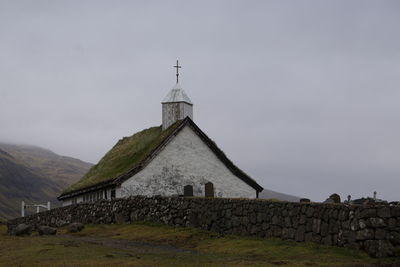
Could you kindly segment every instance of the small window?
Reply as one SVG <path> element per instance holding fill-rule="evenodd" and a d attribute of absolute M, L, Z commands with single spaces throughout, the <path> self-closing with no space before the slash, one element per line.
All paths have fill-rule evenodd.
<path fill-rule="evenodd" d="M 214 197 L 214 188 L 213 183 L 209 182 L 208 181 L 205 185 L 205 197 Z"/>
<path fill-rule="evenodd" d="M 115 199 L 116 197 L 116 193 L 115 189 L 112 189 L 111 192 L 111 199 Z"/>
<path fill-rule="evenodd" d="M 107 199 L 107 190 L 105 188 L 104 193 L 104 199 Z"/>
<path fill-rule="evenodd" d="M 187 197 L 193 196 L 193 186 L 191 185 L 187 185 L 185 186 L 184 187 L 184 196 Z"/>

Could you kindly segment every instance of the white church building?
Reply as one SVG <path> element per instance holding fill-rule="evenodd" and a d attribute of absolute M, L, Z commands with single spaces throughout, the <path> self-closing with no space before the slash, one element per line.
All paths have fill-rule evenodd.
<path fill-rule="evenodd" d="M 153 195 L 171 196 L 221 197 L 226 198 L 256 198 L 263 189 L 257 182 L 233 164 L 221 150 L 193 121 L 193 104 L 178 82 L 178 70 L 179 66 L 177 63 L 177 82 L 167 95 L 162 102 L 162 126 L 146 129 L 131 136 L 122 139 L 95 165 L 88 172 L 81 180 L 65 189 L 58 198 L 64 206 L 77 203 L 125 197 L 136 195 L 155 196 Z"/>

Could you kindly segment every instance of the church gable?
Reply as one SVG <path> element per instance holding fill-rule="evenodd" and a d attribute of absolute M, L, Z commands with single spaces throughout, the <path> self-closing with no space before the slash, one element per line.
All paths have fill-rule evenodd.
<path fill-rule="evenodd" d="M 134 195 L 183 195 L 210 196 L 231 197 L 255 197 L 264 189 L 255 181 L 233 164 L 217 146 L 192 120 L 193 116 L 193 104 L 179 84 L 179 68 L 182 67 L 177 63 L 176 83 L 162 103 L 163 124 L 159 127 L 152 127 L 120 140 L 81 180 L 64 190 L 58 199 L 64 201 L 74 199 L 82 199 L 86 202 L 85 198 L 93 199 Z"/>
<path fill-rule="evenodd" d="M 213 195 L 220 197 L 236 197 L 255 198 L 257 190 L 235 175 L 204 141 L 194 127 L 192 121 L 187 121 L 184 126 L 179 132 L 152 160 L 145 168 L 125 181 L 121 185 L 121 196 L 138 195 L 162 195 L 166 196 L 177 195 L 184 195 L 185 189 L 192 190 L 194 196 L 205 196 L 207 184 L 213 187 Z"/>

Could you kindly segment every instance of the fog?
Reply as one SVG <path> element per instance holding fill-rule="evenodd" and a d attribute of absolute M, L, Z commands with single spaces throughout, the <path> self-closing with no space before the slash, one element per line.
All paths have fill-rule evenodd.
<path fill-rule="evenodd" d="M 16 1 L 0 1 L 0 141 L 36 145 L 50 149 L 57 153 L 95 163 L 122 137 L 161 123 L 161 101 L 175 83 L 175 63 L 178 58 L 182 66 L 180 79 L 181 85 L 194 103 L 194 121 L 227 155 L 233 162 L 266 188 L 319 201 L 336 192 L 344 198 L 350 193 L 354 198 L 372 195 L 373 191 L 378 191 L 378 199 L 399 200 L 400 176 L 400 89 L 400 3 L 395 1 L 149 1 Z"/>

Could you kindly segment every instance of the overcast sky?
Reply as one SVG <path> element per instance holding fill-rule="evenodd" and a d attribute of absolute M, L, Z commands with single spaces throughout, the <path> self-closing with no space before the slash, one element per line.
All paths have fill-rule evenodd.
<path fill-rule="evenodd" d="M 337 191 L 344 199 L 349 193 L 354 197 L 371 196 L 375 189 L 379 197 L 391 200 L 400 199 L 400 1 L 320 1 L 244 1 L 52 1 L 27 1 L 1 0 L 0 6 L 0 141 L 38 145 L 59 153 L 95 163 L 122 137 L 161 123 L 161 101 L 175 83 L 173 66 L 178 58 L 182 64 L 181 85 L 194 103 L 194 121 L 225 151 L 229 158 L 266 188 L 320 201 Z"/>

